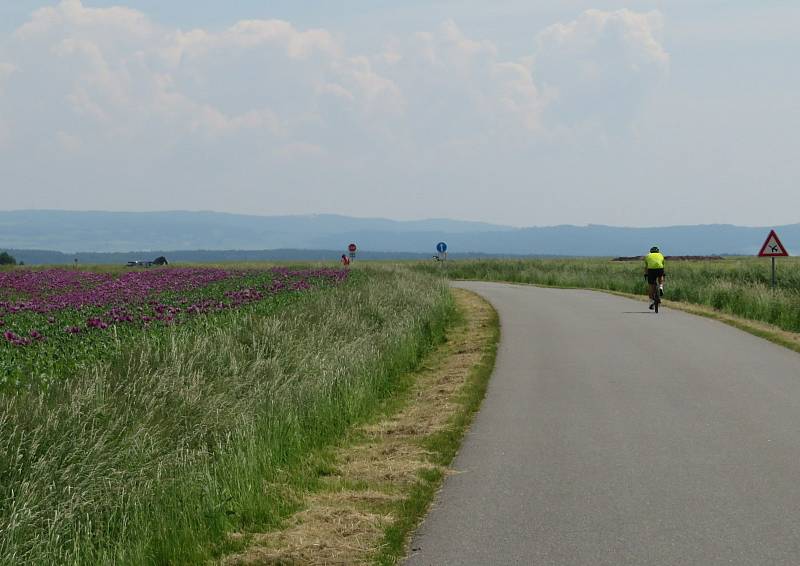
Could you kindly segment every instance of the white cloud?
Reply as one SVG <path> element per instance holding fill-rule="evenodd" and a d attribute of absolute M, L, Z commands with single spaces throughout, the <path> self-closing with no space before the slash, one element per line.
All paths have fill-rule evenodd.
<path fill-rule="evenodd" d="M 17 70 L 16 66 L 10 63 L 0 61 L 0 150 L 4 149 L 9 146 L 11 135 L 9 124 L 4 116 L 5 112 L 2 110 L 5 108 L 4 95 L 4 89 L 6 83 L 12 75 Z"/>
<path fill-rule="evenodd" d="M 56 141 L 60 150 L 72 153 L 80 151 L 82 148 L 82 140 L 77 136 L 60 130 L 56 135 Z"/>
<path fill-rule="evenodd" d="M 401 114 L 405 106 L 405 102 L 399 87 L 391 80 L 375 72 L 369 58 L 365 56 L 358 56 L 336 63 L 334 67 L 344 81 L 355 87 L 356 91 L 360 93 L 366 110 L 371 113 L 377 111 L 381 111 L 391 114 Z"/>
<path fill-rule="evenodd" d="M 16 68 L 13 64 L 5 62 L 0 62 L 0 81 L 1 81 L 10 76 L 16 69 Z"/>
<path fill-rule="evenodd" d="M 14 34 L 16 38 L 26 40 L 51 33 L 67 27 L 76 30 L 95 32 L 100 32 L 104 35 L 112 36 L 118 33 L 143 39 L 153 34 L 155 27 L 143 13 L 135 10 L 123 7 L 99 8 L 91 8 L 84 6 L 80 0 L 62 0 L 58 5 L 39 9 L 33 13 L 31 20 L 19 28 Z"/>
<path fill-rule="evenodd" d="M 410 48 L 410 56 L 414 59 L 419 59 L 432 66 L 444 67 L 452 69 L 466 70 L 478 62 L 494 59 L 498 56 L 497 47 L 491 42 L 486 40 L 480 41 L 468 38 L 453 20 L 449 20 L 444 22 L 436 32 L 419 32 L 414 34 Z M 395 53 L 394 58 L 399 59 L 399 53 Z"/>
<path fill-rule="evenodd" d="M 598 10 L 587 10 L 577 19 L 567 23 L 558 23 L 548 27 L 539 34 L 537 38 L 539 52 L 555 50 L 571 53 L 576 56 L 585 57 L 599 48 L 603 49 L 601 55 L 609 55 L 609 49 L 615 49 L 614 58 L 622 57 L 634 67 L 643 64 L 666 65 L 669 61 L 669 56 L 656 38 L 663 28 L 663 19 L 660 12 L 639 13 L 624 9 L 613 12 L 606 12 Z"/>
<path fill-rule="evenodd" d="M 587 94 L 614 84 L 629 85 L 667 65 L 669 58 L 657 39 L 661 24 L 659 13 L 587 11 L 574 21 L 553 25 L 537 35 L 536 50 L 530 57 L 513 60 L 503 59 L 493 41 L 469 37 L 453 20 L 446 20 L 436 31 L 416 33 L 406 38 L 391 38 L 374 54 L 352 54 L 333 33 L 323 29 L 300 30 L 283 20 L 244 20 L 219 31 L 170 29 L 157 25 L 140 12 L 126 8 L 90 8 L 78 0 L 64 0 L 55 6 L 39 9 L 13 35 L 12 47 L 24 54 L 25 75 L 49 76 L 50 97 L 62 97 L 76 117 L 89 120 L 97 130 L 86 139 L 146 136 L 171 140 L 182 134 L 199 134 L 208 140 L 249 132 L 282 140 L 300 128 L 307 139 L 310 122 L 325 127 L 331 116 L 337 116 L 337 128 L 351 129 L 358 138 L 367 135 L 387 136 L 412 146 L 420 141 L 438 143 L 474 137 L 477 129 L 489 136 L 508 128 L 535 131 L 542 128 L 542 118 L 555 97 L 570 119 Z M 15 67 L 0 64 L 0 89 L 3 77 Z M 54 129 L 70 130 L 71 124 L 53 124 Z M 625 96 L 636 96 L 641 89 L 635 85 Z M 166 127 L 171 129 L 165 137 L 154 133 Z M 431 137 L 430 128 L 438 122 L 441 128 Z"/>
<path fill-rule="evenodd" d="M 9 145 L 11 135 L 10 133 L 10 129 L 5 119 L 0 115 L 0 150 L 6 149 Z"/>
<path fill-rule="evenodd" d="M 254 47 L 267 43 L 276 43 L 284 47 L 288 56 L 297 59 L 307 58 L 316 52 L 335 57 L 341 54 L 339 46 L 328 31 L 318 29 L 300 32 L 287 22 L 276 20 L 251 20 L 238 22 L 222 37 L 243 47 Z"/>
<path fill-rule="evenodd" d="M 318 145 L 304 142 L 293 142 L 281 147 L 278 152 L 280 156 L 288 160 L 292 160 L 296 159 L 303 160 L 316 159 L 325 157 L 329 154 L 324 148 Z"/>
<path fill-rule="evenodd" d="M 349 90 L 337 83 L 328 82 L 317 86 L 317 93 L 323 95 L 329 95 L 335 97 L 344 99 L 348 101 L 354 101 L 355 99 L 354 95 Z"/>
<path fill-rule="evenodd" d="M 659 12 L 640 13 L 623 9 L 610 12 L 589 9 L 571 22 L 554 24 L 537 35 L 534 68 L 537 78 L 556 93 L 556 103 L 551 106 L 555 119 L 569 123 L 598 120 L 605 127 L 627 127 L 631 117 L 647 93 L 667 71 L 670 57 L 658 40 L 664 22 Z"/>
<path fill-rule="evenodd" d="M 115 107 L 125 107 L 131 104 L 130 96 L 132 77 L 129 71 L 122 65 L 111 66 L 108 62 L 99 45 L 87 39 L 67 38 L 52 47 L 52 52 L 61 59 L 70 59 L 78 64 L 76 70 L 78 75 L 71 98 L 84 98 L 84 103 L 78 106 L 90 105 L 88 90 L 105 99 L 111 105 Z M 96 111 L 91 114 L 102 115 L 103 111 Z"/>
<path fill-rule="evenodd" d="M 385 47 L 383 51 L 379 56 L 382 61 L 387 64 L 392 65 L 398 63 L 403 60 L 403 55 L 399 50 L 396 41 L 390 41 Z"/>
<path fill-rule="evenodd" d="M 5 63 L 0 60 L 0 97 L 2 97 L 4 91 L 4 87 L 6 82 L 16 70 L 16 67 L 10 63 Z M 0 99 L 0 103 L 3 101 Z"/>
<path fill-rule="evenodd" d="M 478 41 L 467 38 L 454 21 L 448 20 L 441 26 L 441 35 L 444 40 L 444 44 L 451 48 L 457 53 L 461 54 L 468 57 L 482 55 L 497 56 L 498 51 L 495 45 L 489 41 Z"/>
<path fill-rule="evenodd" d="M 553 25 L 536 35 L 530 54 L 504 57 L 499 42 L 475 36 L 450 19 L 431 30 L 379 38 L 374 49 L 349 47 L 351 38 L 323 29 L 301 29 L 284 20 L 243 20 L 221 29 L 179 29 L 156 23 L 140 12 L 126 8 L 92 8 L 77 0 L 65 0 L 38 11 L 4 42 L 0 68 L 0 104 L 9 110 L 0 126 L 0 145 L 13 137 L 13 146 L 31 162 L 50 163 L 53 151 L 61 151 L 65 160 L 95 160 L 86 170 L 107 169 L 107 177 L 118 178 L 113 164 L 131 167 L 130 179 L 159 169 L 162 178 L 178 177 L 189 185 L 206 186 L 218 175 L 228 187 L 230 171 L 248 171 L 239 184 L 260 184 L 266 177 L 276 192 L 287 186 L 323 185 L 341 178 L 374 186 L 388 176 L 398 185 L 405 175 L 427 180 L 450 174 L 471 183 L 470 170 L 496 171 L 493 161 L 510 160 L 536 143 L 559 143 L 549 130 L 597 122 L 609 125 L 615 111 L 630 119 L 629 111 L 667 67 L 670 59 L 658 39 L 661 22 L 658 13 L 587 11 L 571 22 Z M 15 88 L 2 90 L 12 72 Z M 621 102 L 609 104 L 606 94 L 616 88 L 612 98 Z M 314 168 L 302 167 L 314 159 Z"/>
<path fill-rule="evenodd" d="M 313 105 L 314 84 L 336 84 L 337 78 L 351 81 L 351 86 L 342 86 L 339 95 L 358 89 L 349 96 L 362 98 L 375 107 L 383 93 L 396 98 L 390 82 L 377 76 L 364 62 L 344 57 L 334 37 L 325 30 L 299 31 L 286 22 L 275 20 L 252 20 L 240 22 L 221 32 L 166 30 L 152 23 L 144 14 L 127 8 L 89 8 L 77 0 L 63 0 L 60 4 L 35 11 L 30 21 L 14 32 L 12 46 L 25 59 L 27 76 L 35 81 L 37 75 L 54 75 L 48 79 L 51 97 L 61 97 L 76 116 L 90 119 L 103 137 L 148 135 L 168 125 L 188 133 L 202 133 L 208 139 L 243 131 L 258 131 L 279 137 L 297 116 L 282 103 L 306 109 Z M 270 95 L 281 88 L 309 89 L 291 96 Z M 288 78 L 287 86 L 274 84 L 272 74 Z M 332 76 L 336 68 L 342 68 L 341 77 Z M 240 101 L 230 105 L 231 97 Z"/>
<path fill-rule="evenodd" d="M 497 63 L 494 67 L 494 73 L 497 78 L 499 101 L 504 108 L 511 114 L 518 117 L 529 130 L 539 129 L 541 114 L 549 99 L 541 93 L 541 89 L 535 84 L 533 74 L 529 66 L 520 62 Z"/>
<path fill-rule="evenodd" d="M 282 49 L 290 59 L 307 59 L 316 54 L 331 57 L 341 57 L 341 49 L 338 43 L 329 32 L 319 29 L 300 31 L 287 22 L 279 20 L 247 20 L 241 21 L 221 32 L 217 33 L 197 29 L 186 32 L 178 30 L 171 34 L 168 43 L 161 48 L 161 53 L 170 64 L 178 65 L 186 58 L 201 58 L 214 51 L 229 49 L 250 50 L 265 47 L 276 46 Z"/>
<path fill-rule="evenodd" d="M 394 40 L 389 47 L 390 58 L 384 52 L 374 58 L 375 66 L 381 74 L 388 76 L 396 83 L 406 102 L 407 111 L 403 115 L 404 123 L 400 127 L 412 129 L 425 143 L 443 147 L 461 146 L 464 139 L 486 139 L 498 135 L 505 129 L 516 132 L 536 130 L 540 125 L 540 116 L 546 101 L 537 85 L 529 63 L 523 60 L 506 60 L 502 58 L 496 45 L 491 41 L 473 39 L 461 30 L 454 21 L 446 21 L 435 32 L 419 32 L 404 41 Z"/>

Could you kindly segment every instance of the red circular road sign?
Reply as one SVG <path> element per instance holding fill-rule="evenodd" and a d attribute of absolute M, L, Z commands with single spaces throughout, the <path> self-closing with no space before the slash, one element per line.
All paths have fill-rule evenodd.
<path fill-rule="evenodd" d="M 354 253 L 356 252 L 357 248 L 356 244 L 355 243 L 351 243 L 348 247 L 349 252 Z"/>

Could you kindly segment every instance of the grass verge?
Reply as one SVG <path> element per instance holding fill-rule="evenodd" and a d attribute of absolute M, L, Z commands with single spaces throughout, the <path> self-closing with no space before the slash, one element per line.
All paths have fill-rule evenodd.
<path fill-rule="evenodd" d="M 454 306 L 445 282 L 405 270 L 359 268 L 344 286 L 301 294 L 288 304 L 255 303 L 252 308 L 221 314 L 146 340 L 120 357 L 46 389 L 0 395 L 0 564 L 199 564 L 246 544 L 246 538 L 229 537 L 230 532 L 256 532 L 276 527 L 301 505 L 294 492 L 325 474 L 325 461 L 308 468 L 308 455 L 337 442 L 357 424 L 375 414 L 376 407 L 408 386 L 404 378 L 443 337 Z"/>
<path fill-rule="evenodd" d="M 768 324 L 789 332 L 800 333 L 800 258 L 785 258 L 780 262 L 777 287 L 771 290 L 769 263 L 762 258 L 731 258 L 719 261 L 667 261 L 668 298 L 679 302 L 705 306 L 732 316 Z M 646 294 L 646 283 L 642 276 L 642 262 L 618 262 L 600 258 L 572 258 L 574 259 L 470 260 L 448 262 L 444 269 L 437 269 L 433 262 L 412 264 L 414 269 L 455 279 L 527 283 L 552 287 L 593 289 L 642 295 Z"/>
<path fill-rule="evenodd" d="M 670 300 L 663 300 L 662 305 L 665 307 L 712 319 L 744 331 L 781 346 L 800 353 L 800 333 L 785 330 L 777 326 L 736 316 L 728 313 L 719 311 L 709 306 Z M 647 297 L 641 295 L 599 288 L 587 288 L 587 290 L 605 293 L 644 302 L 648 301 Z M 493 282 L 517 285 L 528 285 L 537 287 L 550 288 L 575 289 L 571 286 L 547 285 L 532 283 L 513 283 L 506 281 L 499 280 Z"/>
<path fill-rule="evenodd" d="M 665 306 L 703 317 L 710 318 L 744 331 L 779 345 L 800 353 L 800 333 L 787 331 L 776 326 L 742 318 L 729 314 L 717 311 L 710 307 L 674 301 L 665 301 Z M 626 295 L 630 298 L 645 300 L 638 296 Z"/>
<path fill-rule="evenodd" d="M 223 561 L 227 564 L 394 564 L 405 555 L 408 538 L 425 513 L 444 477 L 465 432 L 483 398 L 494 363 L 499 335 L 499 320 L 491 306 L 475 294 L 462 290 L 453 290 L 461 316 L 448 332 L 447 341 L 428 356 L 419 370 L 407 377 L 409 386 L 405 393 L 382 406 L 378 418 L 352 429 L 346 440 L 333 450 L 318 451 L 313 457 L 318 476 L 316 482 L 308 483 L 295 493 L 302 502 L 301 509 L 275 530 L 237 535 L 247 541 L 247 550 L 230 555 Z"/>

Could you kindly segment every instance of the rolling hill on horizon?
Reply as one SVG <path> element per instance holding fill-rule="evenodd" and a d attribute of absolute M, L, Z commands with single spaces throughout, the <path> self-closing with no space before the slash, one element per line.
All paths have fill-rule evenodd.
<path fill-rule="evenodd" d="M 655 243 L 670 255 L 755 255 L 772 227 L 746 227 L 722 224 L 636 228 L 598 225 L 518 228 L 487 223 L 442 219 L 399 221 L 377 218 L 356 218 L 330 214 L 295 216 L 259 216 L 209 212 L 121 212 L 41 210 L 0 211 L 0 249 L 31 250 L 49 250 L 67 253 L 103 252 L 217 250 L 343 250 L 349 242 L 357 242 L 361 251 L 394 254 L 433 254 L 436 242 L 445 240 L 451 252 L 461 254 L 597 256 L 639 255 Z M 800 250 L 800 227 L 800 223 L 775 227 L 788 251 Z"/>

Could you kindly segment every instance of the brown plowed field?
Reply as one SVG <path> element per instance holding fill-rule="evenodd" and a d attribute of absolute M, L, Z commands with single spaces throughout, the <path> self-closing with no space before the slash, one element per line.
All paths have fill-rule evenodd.
<path fill-rule="evenodd" d="M 678 261 L 715 261 L 724 260 L 725 258 L 721 256 L 665 256 L 665 260 Z M 640 261 L 645 258 L 642 256 L 633 256 L 627 257 L 623 256 L 612 259 L 612 261 Z"/>

